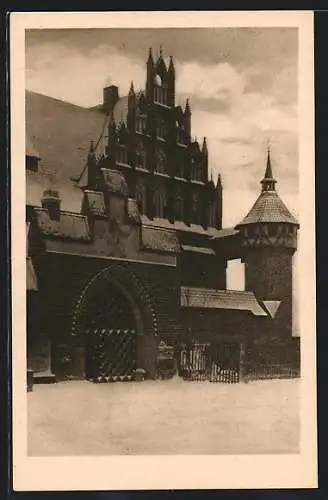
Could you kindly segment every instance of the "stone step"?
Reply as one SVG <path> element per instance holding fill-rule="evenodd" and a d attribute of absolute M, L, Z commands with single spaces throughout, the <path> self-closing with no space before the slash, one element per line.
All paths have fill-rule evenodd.
<path fill-rule="evenodd" d="M 33 375 L 33 383 L 36 384 L 43 384 L 52 383 L 56 382 L 56 376 L 52 372 L 47 370 L 48 371 L 36 372 Z"/>

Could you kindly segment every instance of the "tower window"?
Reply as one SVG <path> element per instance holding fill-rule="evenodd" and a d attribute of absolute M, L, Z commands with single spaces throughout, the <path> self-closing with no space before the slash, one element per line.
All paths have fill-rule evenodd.
<path fill-rule="evenodd" d="M 167 101 L 167 85 L 162 83 L 162 81 L 161 77 L 157 74 L 155 77 L 154 82 L 154 101 L 158 103 L 163 104 L 165 105 Z"/>

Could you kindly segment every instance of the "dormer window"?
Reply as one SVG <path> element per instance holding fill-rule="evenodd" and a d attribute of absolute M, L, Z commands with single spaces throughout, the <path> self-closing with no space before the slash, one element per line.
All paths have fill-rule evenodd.
<path fill-rule="evenodd" d="M 26 170 L 33 171 L 33 172 L 37 172 L 38 170 L 38 158 L 29 156 L 26 156 Z"/>

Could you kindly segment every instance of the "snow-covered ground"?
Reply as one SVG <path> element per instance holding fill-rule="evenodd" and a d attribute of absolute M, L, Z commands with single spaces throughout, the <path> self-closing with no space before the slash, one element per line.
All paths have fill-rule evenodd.
<path fill-rule="evenodd" d="M 258 381 L 246 384 L 242 383 L 233 385 L 204 382 L 187 382 L 176 378 L 169 381 L 155 381 L 95 384 L 85 381 L 72 381 L 49 385 L 37 385 L 32 392 L 27 394 L 28 402 L 28 451 L 30 455 L 46 456 L 122 454 L 242 454 L 297 453 L 299 436 L 299 380 Z"/>

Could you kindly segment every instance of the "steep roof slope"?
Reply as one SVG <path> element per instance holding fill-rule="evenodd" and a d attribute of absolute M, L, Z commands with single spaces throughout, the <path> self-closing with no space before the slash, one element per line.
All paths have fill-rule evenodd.
<path fill-rule="evenodd" d="M 27 173 L 27 202 L 39 206 L 43 188 L 48 186 L 51 178 L 51 184 L 59 189 L 64 209 L 75 211 L 80 203 L 81 194 L 70 178 L 80 175 L 86 164 L 91 139 L 96 145 L 99 141 L 97 151 L 100 153 L 104 152 L 105 143 L 107 132 L 107 117 L 100 113 L 56 99 L 26 90 L 26 154 L 37 155 L 40 159 L 39 170 L 38 174 Z"/>

